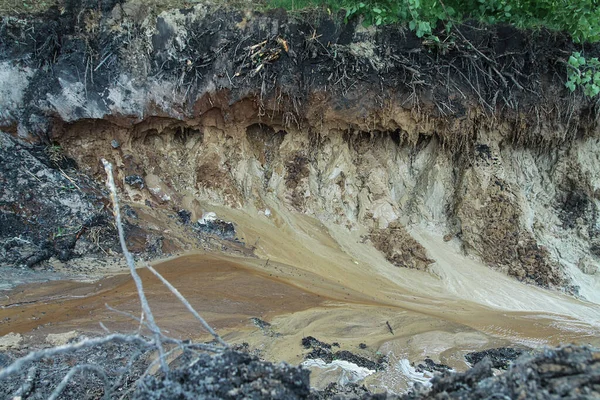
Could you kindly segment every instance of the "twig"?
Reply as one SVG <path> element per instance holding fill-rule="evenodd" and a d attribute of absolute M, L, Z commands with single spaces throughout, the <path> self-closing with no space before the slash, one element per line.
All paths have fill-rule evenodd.
<path fill-rule="evenodd" d="M 107 400 L 110 399 L 111 387 L 107 376 L 104 370 L 99 367 L 95 365 L 87 364 L 82 365 L 78 365 L 72 368 L 65 376 L 60 383 L 48 398 L 48 400 L 56 400 L 65 388 L 71 379 L 77 372 L 84 371 L 90 371 L 95 373 L 100 376 L 104 384 L 104 392 L 103 399 Z"/>
<path fill-rule="evenodd" d="M 99 322 L 99 324 L 104 331 L 108 334 L 110 334 L 110 330 L 103 324 L 105 323 Z"/>
<path fill-rule="evenodd" d="M 123 382 L 123 380 L 127 372 L 130 371 L 134 364 L 144 353 L 142 350 L 138 350 L 129 360 L 126 366 L 121 369 L 123 372 L 120 376 L 112 386 L 112 391 L 113 391 L 119 388 Z"/>
<path fill-rule="evenodd" d="M 388 329 L 393 336 L 394 334 L 394 332 L 389 322 L 390 321 L 386 321 L 386 324 Z"/>
<path fill-rule="evenodd" d="M 145 340 L 142 336 L 136 335 L 113 334 L 103 337 L 83 340 L 74 344 L 68 344 L 51 348 L 32 352 L 25 356 L 16 360 L 11 364 L 0 371 L 0 379 L 4 379 L 20 371 L 24 365 L 32 362 L 62 354 L 72 352 L 81 349 L 100 345 L 111 342 L 138 343 L 148 347 L 155 346 L 154 342 Z"/>
<path fill-rule="evenodd" d="M 142 374 L 137 380 L 139 386 L 144 386 L 144 378 L 150 374 L 152 369 L 156 365 L 157 361 L 156 359 L 150 363 L 146 369 Z M 136 385 L 132 385 L 128 390 L 127 389 L 119 399 L 122 400 L 127 398 L 131 398 L 128 395 L 136 389 Z M 181 349 L 178 347 L 172 349 L 165 353 L 165 357 L 168 357 Z"/>
<path fill-rule="evenodd" d="M 69 177 L 62 169 L 63 168 L 59 168 L 59 169 L 63 176 L 67 179 L 80 191 L 82 191 L 81 189 L 72 178 Z"/>
<path fill-rule="evenodd" d="M 28 371 L 25 381 L 20 387 L 14 395 L 13 398 L 19 398 L 23 397 L 28 396 L 31 391 L 33 387 L 33 383 L 36 377 L 37 372 L 37 368 L 34 364 Z"/>
<path fill-rule="evenodd" d="M 26 173 L 30 174 L 30 175 L 41 183 L 43 183 L 39 178 L 30 171 L 29 170 L 25 170 Z"/>
<path fill-rule="evenodd" d="M 256 49 L 257 48 L 264 46 L 267 42 L 267 40 L 265 40 L 259 43 L 248 47 L 247 49 L 251 50 L 252 51 Z"/>
<path fill-rule="evenodd" d="M 483 98 L 479 91 L 475 88 L 469 79 L 461 72 L 459 68 L 452 64 L 450 64 L 464 79 L 466 83 L 470 86 L 477 95 L 482 103 L 487 107 L 490 112 L 494 111 L 493 107 L 488 104 Z"/>
<path fill-rule="evenodd" d="M 187 308 L 209 333 L 221 344 L 229 348 L 229 346 L 213 329 L 196 311 L 180 292 L 169 282 L 157 271 L 152 267 L 150 265 L 146 265 L 146 268 L 156 276 L 182 303 Z"/>
<path fill-rule="evenodd" d="M 151 330 L 147 323 L 143 321 L 143 312 L 139 318 L 132 314 L 128 312 L 119 310 L 112 307 L 105 303 L 105 307 L 109 310 L 113 312 L 130 318 L 139 323 L 138 333 L 139 332 L 141 332 L 142 325 L 147 327 Z"/>
<path fill-rule="evenodd" d="M 23 239 L 19 236 L 20 237 L 13 237 L 8 239 L 4 242 L 4 246 L 5 245 L 12 242 L 13 241 L 18 241 L 23 243 L 32 244 L 32 242 L 27 240 Z"/>
<path fill-rule="evenodd" d="M 510 78 L 515 85 L 521 90 L 524 90 L 523 86 L 519 84 L 515 77 L 511 74 L 507 72 L 505 72 L 504 75 Z"/>
<path fill-rule="evenodd" d="M 146 298 L 141 278 L 137 273 L 134 259 L 127 248 L 124 235 L 124 231 L 122 226 L 121 217 L 118 201 L 117 192 L 112 170 L 112 164 L 102 158 L 102 160 L 107 176 L 107 185 L 111 193 L 111 197 L 113 204 L 113 212 L 118 231 L 119 238 L 123 253 L 125 257 L 137 289 L 143 311 L 146 316 L 150 328 L 154 335 L 159 354 L 161 364 L 161 368 L 166 375 L 168 371 L 168 366 L 164 357 L 164 349 L 161 342 L 161 333 L 159 328 L 156 324 L 151 310 Z"/>
<path fill-rule="evenodd" d="M 94 70 L 95 71 L 97 71 L 113 54 L 111 51 L 96 67 Z"/>

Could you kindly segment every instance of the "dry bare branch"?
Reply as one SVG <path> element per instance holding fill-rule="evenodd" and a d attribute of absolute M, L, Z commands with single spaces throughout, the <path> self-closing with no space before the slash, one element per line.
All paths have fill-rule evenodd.
<path fill-rule="evenodd" d="M 229 346 L 200 315 L 196 311 L 183 295 L 169 282 L 157 271 L 149 265 L 145 267 L 156 276 L 184 305 L 194 316 L 211 335 L 221 344 L 229 348 Z"/>
<path fill-rule="evenodd" d="M 86 364 L 82 365 L 78 365 L 72 368 L 65 376 L 60 383 L 48 398 L 48 400 L 56 400 L 66 387 L 69 382 L 76 373 L 82 371 L 89 371 L 95 373 L 102 379 L 104 386 L 104 392 L 103 399 L 107 400 L 110 399 L 111 391 L 110 381 L 109 383 L 108 377 L 103 369 L 95 365 Z"/>
<path fill-rule="evenodd" d="M 90 339 L 85 339 L 73 344 L 68 344 L 47 349 L 32 352 L 25 356 L 16 360 L 11 364 L 0 371 L 0 379 L 4 379 L 19 372 L 26 364 L 62 354 L 69 353 L 85 348 L 102 345 L 111 342 L 137 343 L 149 348 L 156 346 L 153 341 L 149 341 L 138 335 L 112 334 L 107 336 Z"/>
<path fill-rule="evenodd" d="M 29 369 L 24 382 L 13 396 L 13 398 L 20 398 L 28 395 L 32 388 L 37 374 L 37 367 L 34 365 Z"/>
<path fill-rule="evenodd" d="M 160 329 L 155 322 L 153 315 L 144 292 L 142 281 L 136 270 L 135 261 L 132 255 L 129 251 L 126 245 L 118 200 L 117 191 L 113 175 L 112 164 L 103 158 L 102 160 L 107 176 L 107 185 L 110 191 L 113 204 L 113 212 L 118 231 L 119 239 L 123 253 L 125 257 L 137 289 L 143 311 L 148 321 L 148 325 L 154 335 L 161 362 L 161 368 L 165 374 L 168 372 L 168 366 L 164 357 L 164 349 L 161 342 L 161 333 Z"/>

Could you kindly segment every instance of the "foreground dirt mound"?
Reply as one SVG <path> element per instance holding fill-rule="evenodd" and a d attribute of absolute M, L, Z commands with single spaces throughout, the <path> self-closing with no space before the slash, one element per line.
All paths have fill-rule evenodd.
<path fill-rule="evenodd" d="M 464 373 L 448 372 L 434 377 L 428 387 L 417 385 L 411 393 L 403 395 L 381 393 L 373 394 L 363 386 L 352 384 L 344 386 L 333 384 L 322 391 L 311 391 L 308 370 L 283 363 L 276 365 L 246 353 L 231 350 L 217 355 L 202 354 L 197 358 L 191 353 L 185 353 L 172 363 L 168 377 L 157 375 L 141 378 L 150 360 L 147 352 L 133 345 L 108 344 L 103 346 L 58 357 L 51 362 L 43 360 L 23 371 L 21 377 L 0 382 L 0 393 L 3 398 L 20 394 L 23 399 L 47 398 L 73 365 L 90 364 L 105 372 L 115 393 L 125 394 L 125 398 L 140 400 L 159 399 L 235 399 L 240 398 L 263 399 L 458 399 L 590 399 L 600 397 L 600 351 L 584 346 L 569 346 L 521 356 L 504 373 L 494 376 L 494 364 L 488 356 Z M 67 385 L 61 399 L 100 399 L 104 394 L 102 381 L 93 373 L 82 372 Z M 24 354 L 0 353 L 0 366 L 6 367 L 14 358 Z"/>
<path fill-rule="evenodd" d="M 259 398 L 294 399 L 298 398 L 327 399 L 485 399 L 495 398 L 526 399 L 590 399 L 600 397 L 600 351 L 587 347 L 567 346 L 520 357 L 504 373 L 494 376 L 494 363 L 488 356 L 464 373 L 448 373 L 434 377 L 429 388 L 421 387 L 404 396 L 381 393 L 377 394 L 370 393 L 366 388 L 356 384 L 345 386 L 331 385 L 323 391 L 309 393 L 308 371 L 282 364 L 276 366 L 243 353 L 230 352 L 214 357 L 202 356 L 197 363 L 174 371 L 168 380 L 149 377 L 139 386 L 134 399 L 177 399 L 214 398 Z"/>
<path fill-rule="evenodd" d="M 261 398 L 278 399 L 303 399 L 309 395 L 309 372 L 301 367 L 293 367 L 283 363 L 278 365 L 274 365 L 244 353 L 230 351 L 216 356 L 202 355 L 197 361 L 171 372 L 167 378 L 148 377 L 141 382 L 133 397 L 137 400 L 145 400 L 158 399 L 162 400 L 189 399 L 235 399 L 244 398 L 257 399 Z"/>
<path fill-rule="evenodd" d="M 96 347 L 84 349 L 65 354 L 54 356 L 25 366 L 19 375 L 15 375 L 0 381 L 0 399 L 47 399 L 57 388 L 65 376 L 76 368 L 80 368 L 68 382 L 61 394 L 58 398 L 62 400 L 69 399 L 78 400 L 99 399 L 103 398 L 106 388 L 105 383 L 109 383 L 113 394 L 117 398 L 128 392 L 132 392 L 138 379 L 144 372 L 149 363 L 148 359 L 149 353 L 142 347 L 136 344 L 112 342 Z M 27 351 L 20 350 L 12 352 L 0 353 L 0 369 L 5 368 L 17 358 L 27 356 Z"/>
<path fill-rule="evenodd" d="M 562 348 L 544 351 L 538 354 L 521 356 L 504 374 L 493 376 L 493 363 L 491 359 L 485 358 L 471 369 L 462 374 L 453 374 L 436 377 L 432 380 L 432 387 L 429 391 L 413 393 L 405 398 L 412 399 L 576 399 L 591 399 L 600 397 L 600 352 L 587 347 L 566 346 Z"/>

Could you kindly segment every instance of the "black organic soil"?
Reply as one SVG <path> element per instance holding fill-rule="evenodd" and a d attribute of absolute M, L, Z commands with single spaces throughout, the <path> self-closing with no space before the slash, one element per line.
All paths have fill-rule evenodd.
<path fill-rule="evenodd" d="M 524 351 L 519 349 L 511 348 L 495 348 L 497 349 L 484 350 L 484 351 L 469 353 L 465 355 L 465 358 L 471 365 L 475 365 L 487 357 L 490 359 L 493 368 L 503 369 L 507 369 L 511 362 L 517 359 Z"/>
<path fill-rule="evenodd" d="M 332 349 L 332 345 L 321 341 L 311 336 L 303 338 L 301 343 L 304 348 L 311 350 L 305 355 L 305 359 L 320 359 L 327 363 L 330 363 L 335 360 L 341 360 L 350 362 L 362 367 L 372 370 L 377 371 L 385 369 L 387 366 L 387 359 L 380 355 L 375 361 L 363 356 L 355 354 L 347 350 L 339 350 L 334 352 Z M 338 343 L 335 347 L 339 347 Z"/>
<path fill-rule="evenodd" d="M 206 354 L 202 355 L 194 364 L 178 370 L 173 371 L 165 378 L 148 377 L 141 382 L 132 399 L 139 400 L 159 400 L 233 399 L 245 398 L 250 399 L 305 399 L 309 394 L 309 372 L 299 367 L 295 367 L 284 364 L 274 365 L 247 354 L 232 351 L 228 351 L 222 354 L 212 357 Z"/>
<path fill-rule="evenodd" d="M 112 387 L 113 398 L 117 398 L 129 390 L 133 391 L 137 381 L 142 375 L 149 363 L 147 351 L 133 344 L 109 343 L 101 346 L 74 351 L 70 353 L 46 358 L 34 363 L 25 366 L 21 374 L 13 375 L 8 379 L 0 380 L 0 399 L 11 399 L 19 393 L 22 399 L 47 399 L 57 387 L 65 376 L 74 367 L 86 365 L 93 365 L 105 373 Z M 59 399 L 64 400 L 87 400 L 104 398 L 105 388 L 104 383 L 99 374 L 81 371 L 70 380 Z M 15 359 L 27 354 L 27 349 L 14 352 L 0 353 L 0 367 L 7 365 Z M 27 379 L 28 373 L 32 379 Z"/>
<path fill-rule="evenodd" d="M 118 248 L 115 237 L 109 235 L 112 231 L 109 227 L 108 210 L 104 208 L 102 201 L 105 197 L 102 188 L 94 182 L 80 175 L 72 162 L 59 154 L 52 156 L 46 147 L 34 146 L 11 139 L 8 135 L 0 133 L 0 212 L 0 266 L 33 266 L 52 257 L 65 261 L 73 257 L 75 246 L 78 240 L 87 238 L 88 231 L 95 227 L 103 227 L 107 235 L 99 238 L 107 248 Z"/>
<path fill-rule="evenodd" d="M 567 96 L 565 56 L 578 48 L 566 35 L 542 30 L 525 32 L 509 26 L 489 26 L 471 22 L 455 26 L 451 32 L 437 31 L 441 43 L 422 40 L 401 26 L 387 26 L 379 29 L 376 35 L 360 32 L 355 22 L 344 24 L 342 15 L 319 13 L 291 16 L 281 9 L 264 14 L 254 13 L 249 21 L 242 12 L 213 9 L 207 18 L 190 18 L 185 24 L 187 43 L 178 43 L 177 35 L 163 17 L 155 18 L 154 35 L 148 44 L 151 48 L 142 79 L 148 82 L 160 80 L 177 81 L 177 89 L 188 100 L 180 105 L 182 115 L 191 117 L 206 107 L 196 103 L 208 86 L 226 92 L 229 105 L 246 98 L 259 102 L 259 113 L 272 99 L 278 105 L 270 117 L 303 123 L 302 108 L 317 94 L 327 97 L 340 110 L 352 108 L 360 112 L 382 107 L 385 101 L 398 101 L 410 108 L 419 104 L 433 117 L 465 118 L 470 107 L 477 105 L 490 112 L 531 115 L 532 119 L 521 118 L 528 127 L 538 123 L 540 96 L 550 104 L 556 104 L 556 118 L 575 123 L 594 123 L 594 104 L 584 99 Z M 106 89 L 124 72 L 134 77 L 140 72 L 125 62 L 123 55 L 140 50 L 134 47 L 137 40 L 145 40 L 146 32 L 140 22 L 130 21 L 127 29 L 118 29 L 112 12 L 120 7 L 112 0 L 96 4 L 72 0 L 62 12 L 55 7 L 38 16 L 30 15 L 25 19 L 7 18 L 0 28 L 0 61 L 10 61 L 36 70 L 20 114 L 10 118 L 44 137 L 60 120 L 42 110 L 48 94 L 59 96 L 66 84 L 80 82 L 84 84 L 88 101 L 94 102 L 99 112 L 110 114 L 110 106 L 115 103 Z M 600 55 L 600 45 L 588 45 L 586 56 Z M 82 108 L 69 117 L 73 120 L 87 116 Z M 352 44 L 370 43 L 366 49 L 348 47 Z M 180 10 L 184 16 L 196 11 Z M 540 138 L 526 137 L 518 140 L 536 140 Z"/>

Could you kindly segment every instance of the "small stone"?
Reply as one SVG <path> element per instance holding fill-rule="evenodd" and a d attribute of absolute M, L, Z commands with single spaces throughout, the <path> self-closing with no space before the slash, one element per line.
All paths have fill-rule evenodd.
<path fill-rule="evenodd" d="M 144 188 L 144 184 L 145 184 L 144 178 L 138 175 L 130 175 L 125 177 L 125 183 L 130 186 L 141 190 L 142 189 Z"/>
<path fill-rule="evenodd" d="M 593 275 L 597 273 L 598 271 L 598 266 L 597 264 L 592 258 L 588 257 L 583 257 L 579 260 L 578 264 L 578 268 L 585 274 L 589 275 Z"/>
<path fill-rule="evenodd" d="M 21 334 L 11 332 L 4 336 L 0 337 L 0 350 L 2 351 L 18 347 L 23 340 L 23 338 Z"/>
<path fill-rule="evenodd" d="M 48 334 L 45 341 L 53 346 L 59 346 L 64 345 L 68 343 L 73 339 L 77 338 L 80 334 L 76 331 L 69 331 L 69 332 L 54 334 Z"/>
<path fill-rule="evenodd" d="M 111 142 L 111 146 L 115 149 L 118 149 L 120 147 L 120 143 L 115 139 L 114 138 Z"/>
<path fill-rule="evenodd" d="M 185 225 L 189 224 L 191 220 L 191 212 L 188 211 L 184 209 L 182 209 L 177 212 L 177 216 L 178 215 L 180 221 Z"/>

